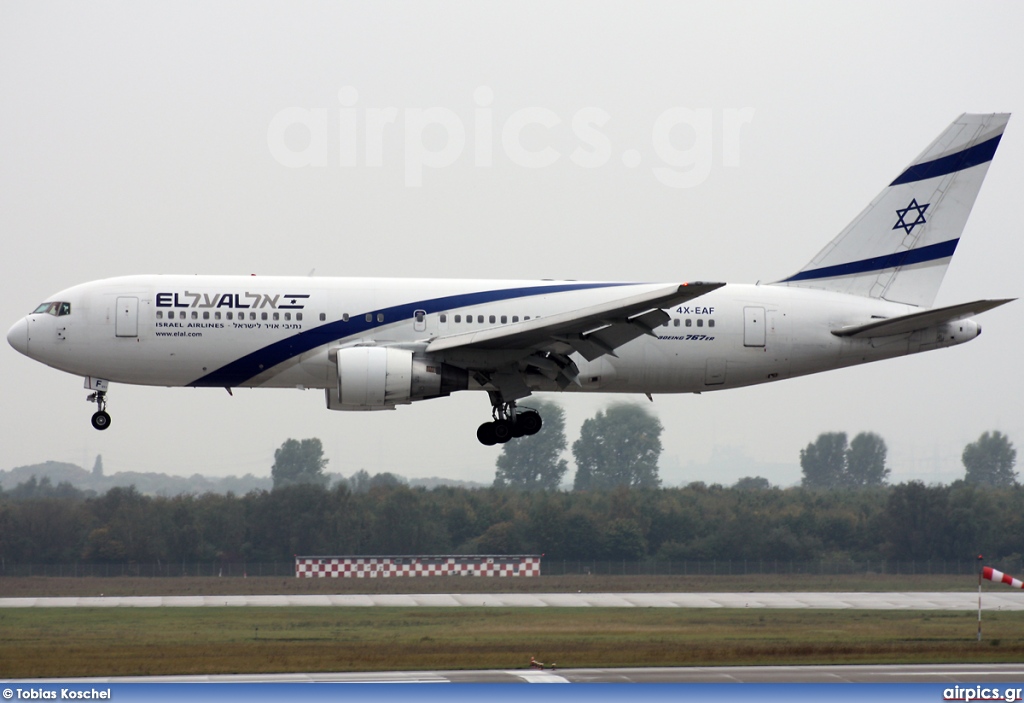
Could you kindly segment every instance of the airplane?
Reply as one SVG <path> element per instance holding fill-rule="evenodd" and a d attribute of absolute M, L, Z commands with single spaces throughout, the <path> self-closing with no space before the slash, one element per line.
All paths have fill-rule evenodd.
<path fill-rule="evenodd" d="M 466 390 L 487 391 L 492 418 L 478 427 L 477 439 L 488 446 L 539 432 L 543 418 L 519 403 L 536 392 L 667 393 L 701 393 L 765 383 L 957 345 L 977 338 L 982 328 L 972 317 L 1013 300 L 989 299 L 936 308 L 931 307 L 1009 118 L 1009 114 L 965 114 L 957 118 L 836 237 L 795 274 L 773 283 L 748 285 L 701 281 L 665 283 L 187 275 L 133 275 L 88 282 L 56 293 L 11 327 L 6 339 L 18 352 L 54 368 L 84 377 L 95 429 L 106 430 L 112 422 L 106 408 L 109 383 L 186 387 L 323 389 L 328 410 L 381 411 Z"/>

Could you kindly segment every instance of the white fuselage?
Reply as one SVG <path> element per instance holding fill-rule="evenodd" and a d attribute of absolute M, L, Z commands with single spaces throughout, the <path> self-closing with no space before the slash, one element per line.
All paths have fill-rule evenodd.
<path fill-rule="evenodd" d="M 94 281 L 59 292 L 49 299 L 70 305 L 63 315 L 37 311 L 17 323 L 7 336 L 12 345 L 30 357 L 66 372 L 120 383 L 171 386 L 330 388 L 337 385 L 336 350 L 356 345 L 424 345 L 432 339 L 575 310 L 662 285 L 539 281 L 141 275 Z M 591 362 L 574 353 L 580 376 L 567 390 L 625 393 L 681 393 L 710 391 L 768 382 L 958 344 L 976 337 L 981 328 L 970 319 L 889 337 L 857 338 L 832 335 L 832 330 L 912 313 L 913 306 L 819 290 L 783 286 L 731 284 L 669 310 L 670 322 Z M 559 390 L 548 378 L 536 373 L 526 379 L 531 390 Z M 459 352 L 440 352 L 430 360 L 459 366 Z M 468 381 L 468 389 L 489 389 L 477 379 Z"/>

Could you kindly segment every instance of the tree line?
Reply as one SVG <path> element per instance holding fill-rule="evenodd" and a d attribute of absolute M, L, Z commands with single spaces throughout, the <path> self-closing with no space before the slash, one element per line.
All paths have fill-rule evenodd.
<path fill-rule="evenodd" d="M 916 482 L 887 486 L 830 490 L 766 487 L 753 480 L 730 487 L 694 483 L 682 488 L 635 489 L 619 488 L 588 491 L 520 491 L 507 489 L 417 488 L 384 480 L 357 493 L 347 485 L 300 484 L 238 496 L 213 494 L 166 497 L 142 495 L 132 488 L 116 488 L 99 497 L 76 496 L 72 487 L 36 485 L 34 496 L 0 493 L 0 558 L 5 564 L 90 562 L 279 561 L 298 555 L 441 554 L 445 553 L 488 554 L 541 553 L 552 559 L 587 560 L 891 560 L 968 559 L 980 552 L 991 558 L 1014 558 L 1024 554 L 1024 487 L 990 488 L 960 481 L 948 486 L 929 486 Z"/>
<path fill-rule="evenodd" d="M 878 486 L 886 484 L 891 470 L 886 464 L 887 448 L 883 439 L 875 433 L 861 432 L 848 445 L 846 432 L 828 432 L 821 435 L 800 452 L 800 462 L 803 476 L 802 485 L 809 488 L 827 489 Z M 961 456 L 965 471 L 964 481 L 969 484 L 993 487 L 1009 487 L 1017 485 L 1015 468 L 1016 450 L 1006 435 L 996 431 L 983 433 L 978 440 L 967 445 Z"/>
<path fill-rule="evenodd" d="M 244 561 L 282 561 L 299 554 L 494 554 L 541 553 L 558 560 L 895 560 L 967 559 L 980 552 L 995 558 L 1019 559 L 1024 552 L 1024 492 L 1014 473 L 1016 451 L 1004 434 L 987 432 L 964 449 L 965 479 L 948 486 L 926 486 L 918 481 L 888 486 L 887 448 L 880 436 L 862 432 L 848 443 L 846 433 L 824 433 L 800 452 L 803 485 L 782 490 L 760 477 L 745 477 L 731 487 L 693 483 L 683 488 L 663 488 L 657 473 L 662 425 L 637 405 L 615 405 L 587 420 L 571 450 L 578 468 L 571 492 L 558 489 L 567 471 L 564 414 L 556 405 L 543 408 L 545 424 L 539 434 L 504 444 L 492 488 L 412 488 L 395 475 L 360 472 L 331 486 L 320 439 L 288 440 L 274 453 L 273 489 L 223 494 L 147 496 L 133 488 L 115 488 L 99 496 L 34 478 L 0 494 L 0 559 L 5 563 Z"/>

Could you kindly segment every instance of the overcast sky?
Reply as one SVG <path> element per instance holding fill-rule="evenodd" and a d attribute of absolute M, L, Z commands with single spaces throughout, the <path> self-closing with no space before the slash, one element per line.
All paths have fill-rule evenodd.
<path fill-rule="evenodd" d="M 1024 112 L 1024 4 L 1011 2 L 715 2 L 681 3 L 499 3 L 3 2 L 0 6 L 0 216 L 3 330 L 61 289 L 92 279 L 135 273 L 469 277 L 665 281 L 773 281 L 798 271 L 961 112 Z M 269 475 L 274 450 L 287 438 L 320 437 L 335 472 L 370 471 L 491 482 L 500 448 L 478 445 L 474 428 L 490 416 L 486 395 L 465 393 L 380 413 L 329 413 L 321 391 L 170 389 L 114 385 L 109 395 L 110 431 L 92 430 L 82 380 L 39 364 L 1 345 L 0 470 L 53 459 L 90 466 L 100 453 L 107 471 Z M 787 486 L 800 480 L 798 452 L 823 431 L 876 431 L 888 442 L 893 481 L 948 482 L 964 476 L 959 454 L 984 431 L 998 428 L 1024 449 L 1021 302 L 982 315 L 984 335 L 966 346 L 752 388 L 693 395 L 626 398 L 650 406 L 665 425 L 662 477 L 668 486 L 697 480 L 727 484 L 750 474 Z M 935 304 L 1022 295 L 1019 207 L 1024 184 L 1024 113 L 1012 118 Z M 556 396 L 566 409 L 570 444 L 585 419 L 622 396 Z"/>

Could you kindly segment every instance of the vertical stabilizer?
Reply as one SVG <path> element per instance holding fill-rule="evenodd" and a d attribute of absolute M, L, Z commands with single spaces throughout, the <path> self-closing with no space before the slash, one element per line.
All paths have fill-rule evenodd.
<path fill-rule="evenodd" d="M 816 288 L 926 307 L 932 305 L 1009 118 L 1009 114 L 964 115 L 957 119 L 886 188 L 831 242 L 798 273 L 777 283 L 787 285 Z"/>

